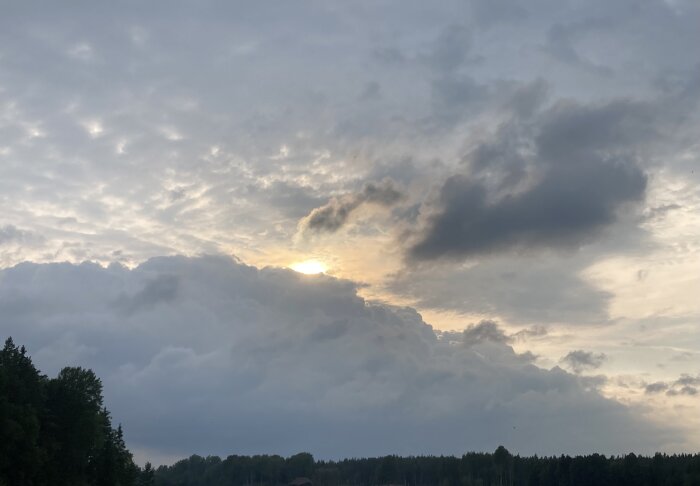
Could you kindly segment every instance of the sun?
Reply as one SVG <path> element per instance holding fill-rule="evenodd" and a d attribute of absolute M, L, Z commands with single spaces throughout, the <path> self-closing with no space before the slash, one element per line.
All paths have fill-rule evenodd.
<path fill-rule="evenodd" d="M 297 272 L 308 275 L 324 273 L 327 269 L 327 266 L 322 262 L 318 260 L 312 259 L 299 262 L 295 263 L 290 266 L 290 268 Z"/>

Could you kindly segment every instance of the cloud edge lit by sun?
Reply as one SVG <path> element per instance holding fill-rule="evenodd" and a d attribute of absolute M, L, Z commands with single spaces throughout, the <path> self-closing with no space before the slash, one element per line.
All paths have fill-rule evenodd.
<path fill-rule="evenodd" d="M 315 259 L 308 259 L 301 261 L 297 262 L 290 265 L 289 268 L 295 271 L 295 272 L 307 275 L 315 275 L 327 273 L 328 267 L 326 264 L 319 260 Z"/>

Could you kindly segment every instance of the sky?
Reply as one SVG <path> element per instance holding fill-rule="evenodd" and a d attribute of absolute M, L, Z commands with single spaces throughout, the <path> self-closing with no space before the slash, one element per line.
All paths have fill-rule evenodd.
<path fill-rule="evenodd" d="M 4 2 L 0 19 L 0 334 L 26 346 L 38 367 L 50 376 L 66 365 L 92 367 L 103 380 L 106 403 L 139 461 L 167 463 L 190 454 L 312 453 L 320 458 L 398 454 L 454 454 L 503 446 L 519 454 L 672 452 L 700 450 L 700 213 L 700 50 L 700 5 L 692 0 L 619 0 L 301 1 L 255 2 L 74 2 L 68 7 L 51 2 Z"/>

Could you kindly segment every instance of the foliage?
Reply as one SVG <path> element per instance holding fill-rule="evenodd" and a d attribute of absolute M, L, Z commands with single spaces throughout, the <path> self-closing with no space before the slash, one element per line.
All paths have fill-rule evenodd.
<path fill-rule="evenodd" d="M 448 486 L 670 486 L 700 485 L 700 455 L 666 455 L 658 454 L 653 457 L 642 457 L 631 454 L 620 457 L 595 454 L 586 456 L 534 457 L 512 456 L 502 445 L 493 453 L 469 453 L 459 457 L 439 456 L 405 457 L 391 456 L 333 461 L 313 461 L 308 476 L 315 486 L 361 485 Z M 155 481 L 156 486 L 262 486 L 285 485 L 298 476 L 297 461 L 301 454 L 285 459 L 275 455 L 242 456 L 232 455 L 223 460 L 215 456 L 203 457 L 195 455 L 167 467 L 162 465 L 156 472 Z"/>
<path fill-rule="evenodd" d="M 153 484 L 153 470 L 141 472 L 134 462 L 124 443 L 121 426 L 113 429 L 109 413 L 103 405 L 101 380 L 90 370 L 77 367 L 63 368 L 56 378 L 50 379 L 40 374 L 33 364 L 24 347 L 17 347 L 9 337 L 0 353 L 0 486 L 136 486 Z M 143 481 L 137 482 L 145 474 Z"/>

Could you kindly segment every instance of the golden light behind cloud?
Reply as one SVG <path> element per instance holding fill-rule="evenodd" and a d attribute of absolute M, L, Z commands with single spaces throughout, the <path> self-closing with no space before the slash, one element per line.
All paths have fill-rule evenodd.
<path fill-rule="evenodd" d="M 297 272 L 304 274 L 310 275 L 314 274 L 318 274 L 326 272 L 328 268 L 323 262 L 314 259 L 310 259 L 292 264 L 290 268 Z"/>

